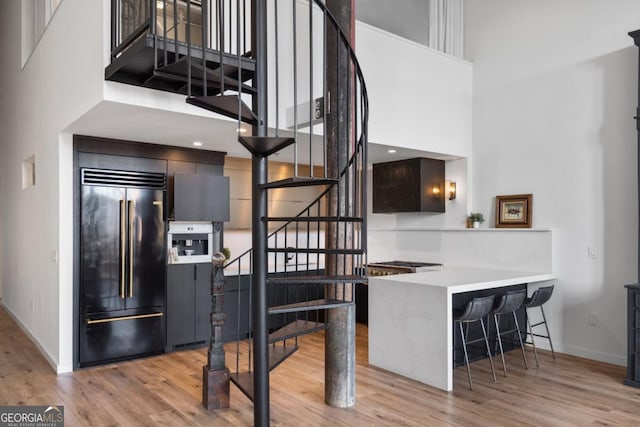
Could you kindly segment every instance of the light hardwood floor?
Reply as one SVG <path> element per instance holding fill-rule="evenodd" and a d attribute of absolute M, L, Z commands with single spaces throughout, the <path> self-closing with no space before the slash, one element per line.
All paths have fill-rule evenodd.
<path fill-rule="evenodd" d="M 367 327 L 357 325 L 357 402 L 355 408 L 343 409 L 331 408 L 324 404 L 323 332 L 301 338 L 300 350 L 271 373 L 271 424 L 281 426 L 421 426 L 454 425 L 458 426 L 571 425 L 640 425 L 640 390 L 621 385 L 626 370 L 622 367 L 561 355 L 554 361 L 548 352 L 541 352 L 541 367 L 525 370 L 518 351 L 507 354 L 508 377 L 504 378 L 499 370 L 496 385 L 491 379 L 487 360 L 472 364 L 474 391 L 468 391 L 465 368 L 455 370 L 454 392 L 447 393 L 367 365 Z M 252 404 L 231 385 L 231 408 L 209 414 L 201 405 L 201 370 L 206 358 L 206 349 L 191 350 L 77 371 L 71 374 L 56 375 L 36 348 L 4 310 L 0 309 L 0 405 L 64 405 L 66 426 L 136 426 L 140 425 L 203 426 L 252 425 Z M 227 356 L 230 364 L 234 362 L 235 346 L 229 345 Z M 534 366 L 533 354 L 528 351 L 529 361 Z M 501 363 L 495 359 L 497 371 Z"/>

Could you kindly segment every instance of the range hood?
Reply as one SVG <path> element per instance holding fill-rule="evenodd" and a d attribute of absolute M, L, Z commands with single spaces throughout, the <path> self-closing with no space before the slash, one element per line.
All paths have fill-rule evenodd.
<path fill-rule="evenodd" d="M 405 160 L 373 164 L 373 213 L 392 213 L 415 212 L 445 213 L 444 183 L 445 177 L 445 161 L 426 158 L 414 158 Z"/>

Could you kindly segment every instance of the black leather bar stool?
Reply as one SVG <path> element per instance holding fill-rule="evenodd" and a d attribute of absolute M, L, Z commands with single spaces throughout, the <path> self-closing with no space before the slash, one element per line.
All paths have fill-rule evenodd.
<path fill-rule="evenodd" d="M 464 309 L 454 310 L 454 319 L 459 326 L 462 340 L 466 366 L 468 375 L 470 390 L 473 390 L 472 385 L 471 373 L 467 349 L 467 345 L 484 340 L 486 347 L 493 376 L 494 382 L 496 382 L 496 377 L 483 318 L 489 314 L 493 308 L 494 296 L 474 298 L 468 302 Z M 467 324 L 479 321 L 482 327 L 483 337 L 469 341 L 467 341 L 464 331 L 463 322 Z"/>
<path fill-rule="evenodd" d="M 516 333 L 519 344 L 521 349 L 525 367 L 528 369 L 525 352 L 518 321 L 516 311 L 521 308 L 526 297 L 526 291 L 525 289 L 517 291 L 509 291 L 505 294 L 501 296 L 494 306 L 492 312 L 496 329 L 497 342 L 499 346 L 502 362 L 504 375 L 507 376 L 507 373 L 502 341 L 502 335 Z M 505 314 L 512 314 L 514 322 L 514 328 L 503 331 L 500 330 L 499 323 L 500 316 Z"/>
<path fill-rule="evenodd" d="M 555 360 L 555 355 L 552 342 L 549 331 L 546 318 L 543 307 L 543 304 L 547 302 L 551 297 L 553 291 L 554 285 L 538 288 L 532 295 L 532 296 L 524 301 L 524 307 L 528 309 L 536 307 L 540 307 L 543 320 L 540 322 L 533 324 L 530 323 L 528 314 L 527 318 L 528 329 L 527 333 L 531 336 L 531 343 L 533 347 L 536 364 L 537 367 L 539 367 L 537 352 L 534 340 L 534 336 L 548 339 L 551 349 L 553 359 Z M 533 327 L 539 326 L 544 324 L 546 331 L 546 335 L 537 334 L 533 333 Z"/>

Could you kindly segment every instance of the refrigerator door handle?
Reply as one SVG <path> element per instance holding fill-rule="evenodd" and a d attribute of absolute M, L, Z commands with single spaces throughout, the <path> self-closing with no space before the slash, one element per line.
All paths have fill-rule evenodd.
<path fill-rule="evenodd" d="M 125 294 L 126 256 L 125 252 L 126 246 L 126 235 L 125 216 L 126 216 L 124 200 L 120 200 L 120 249 L 121 257 L 120 261 L 121 265 L 120 292 L 119 294 L 120 298 L 125 298 Z"/>
<path fill-rule="evenodd" d="M 102 319 L 87 319 L 86 322 L 89 325 L 93 324 L 108 323 L 119 321 L 140 319 L 156 317 L 162 317 L 164 313 L 158 312 L 160 313 L 154 313 L 139 315 L 134 315 L 117 317 Z"/>
<path fill-rule="evenodd" d="M 129 298 L 133 298 L 134 266 L 134 210 L 135 206 L 133 201 L 129 200 L 128 202 L 129 208 Z"/>

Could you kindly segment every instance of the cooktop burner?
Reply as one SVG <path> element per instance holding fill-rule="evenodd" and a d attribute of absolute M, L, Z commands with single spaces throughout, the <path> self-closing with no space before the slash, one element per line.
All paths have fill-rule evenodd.
<path fill-rule="evenodd" d="M 420 262 L 402 261 L 391 261 L 387 262 L 370 263 L 367 267 L 367 274 L 370 276 L 377 276 L 410 273 L 414 273 L 420 268 L 436 266 L 441 266 L 441 263 Z"/>

